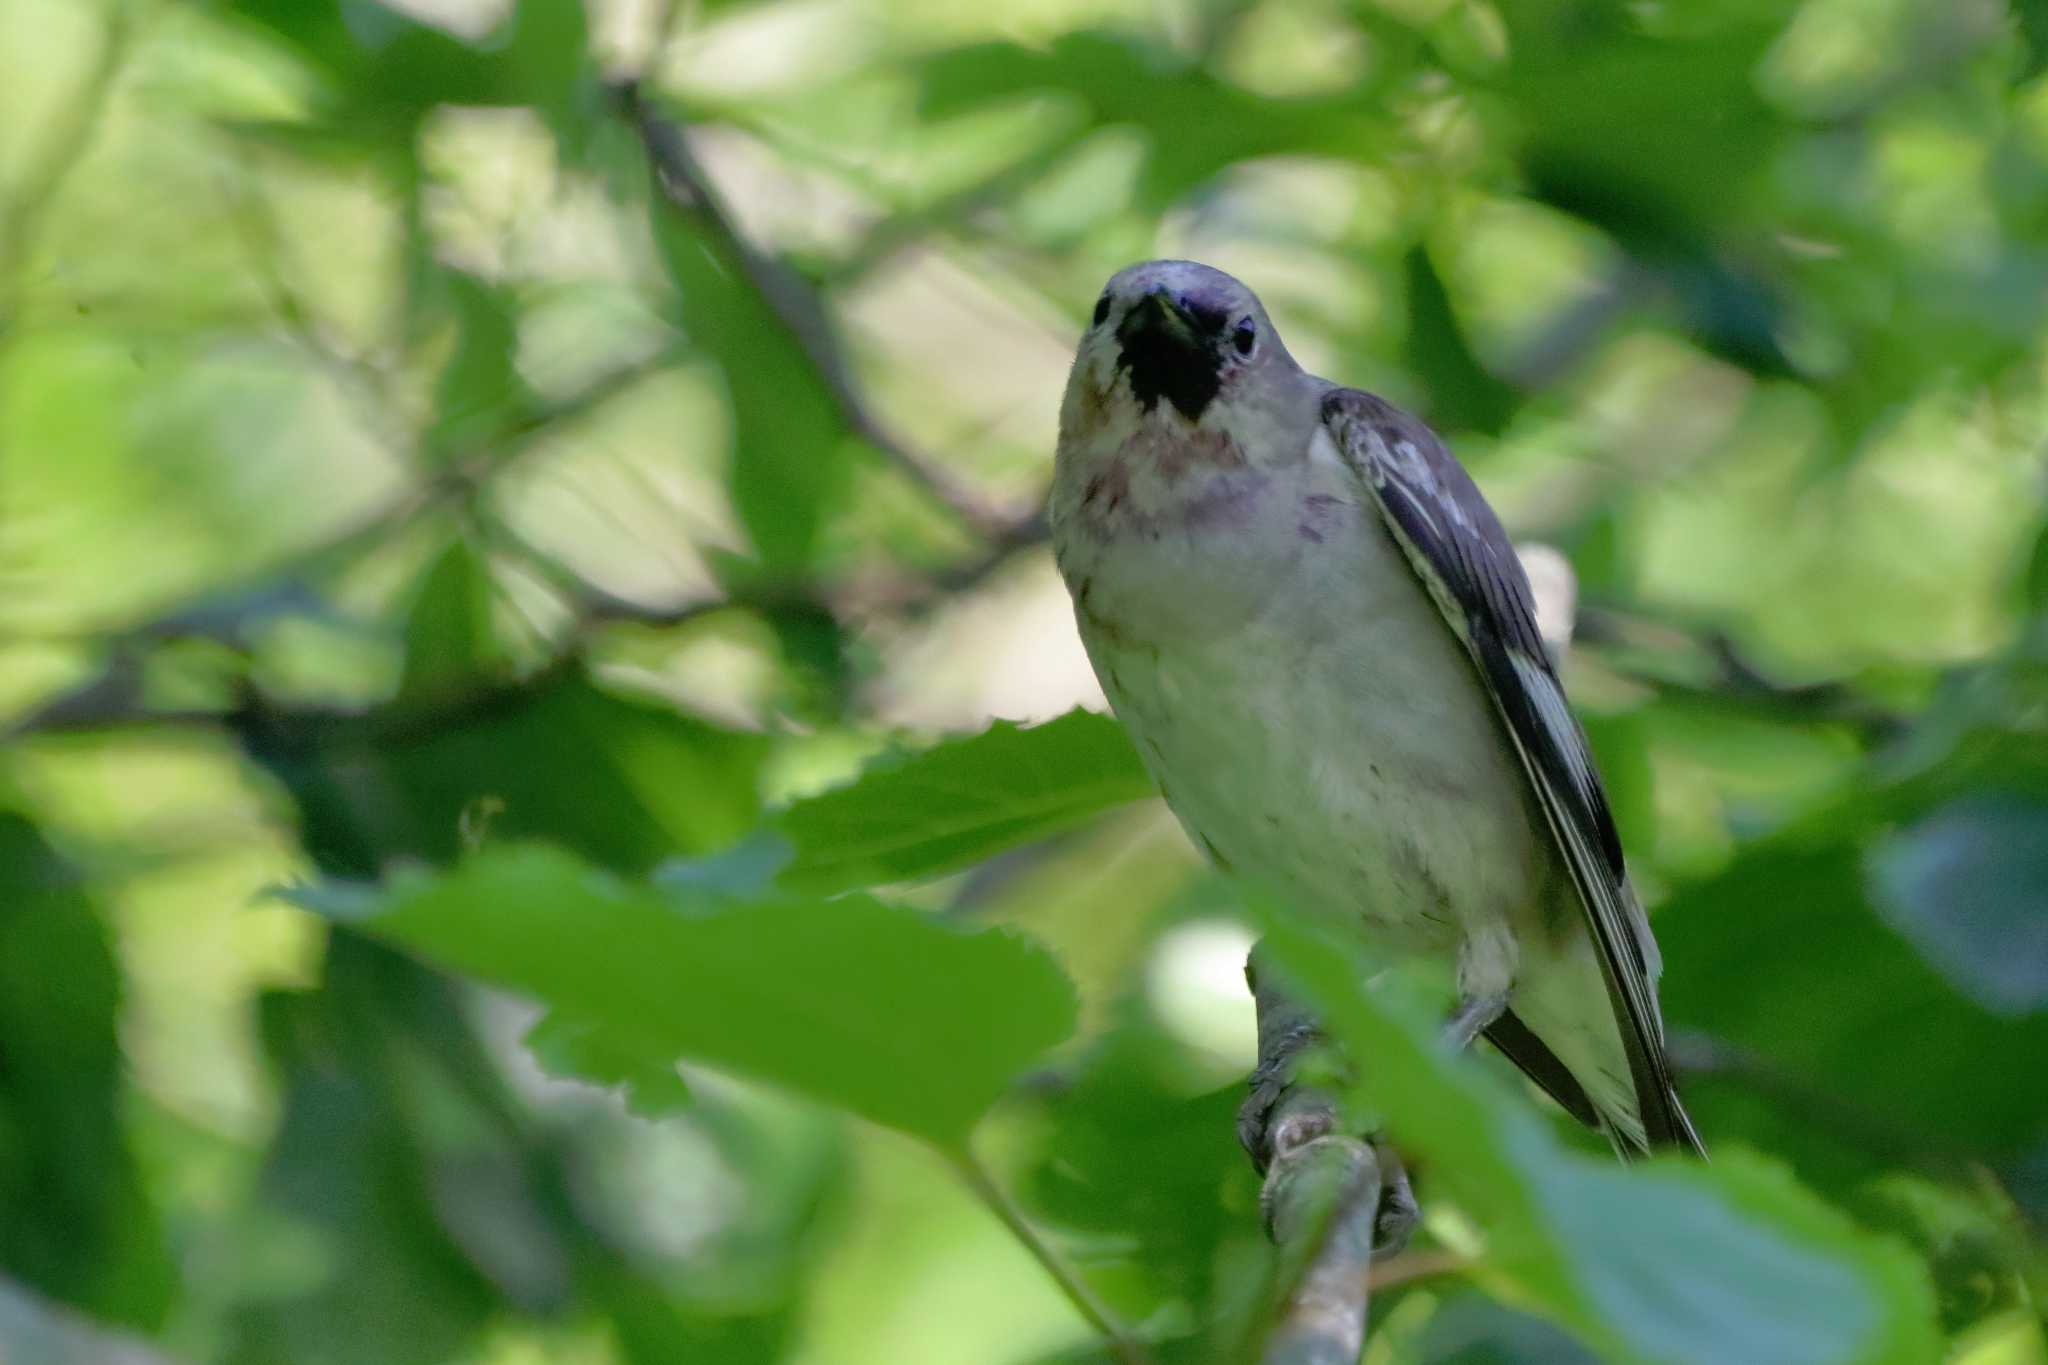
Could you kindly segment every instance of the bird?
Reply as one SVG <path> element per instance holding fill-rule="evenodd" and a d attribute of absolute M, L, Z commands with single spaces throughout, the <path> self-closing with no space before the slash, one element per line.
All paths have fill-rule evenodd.
<path fill-rule="evenodd" d="M 1661 956 L 1634 888 L 1598 770 L 1537 626 L 1533 596 L 1511 541 L 1474 481 L 1428 425 L 1381 397 L 1310 374 L 1291 356 L 1257 295 L 1230 274 L 1190 260 L 1150 260 L 1116 272 L 1096 302 L 1064 390 L 1047 521 L 1083 643 L 1106 697 L 1187 836 L 1220 870 L 1276 889 L 1299 912 L 1362 937 L 1385 956 L 1431 959 L 1452 968 L 1458 997 L 1445 1031 L 1457 1047 L 1483 1036 L 1575 1118 L 1605 1133 L 1619 1154 L 1705 1149 L 1674 1088 L 1657 993 Z"/>

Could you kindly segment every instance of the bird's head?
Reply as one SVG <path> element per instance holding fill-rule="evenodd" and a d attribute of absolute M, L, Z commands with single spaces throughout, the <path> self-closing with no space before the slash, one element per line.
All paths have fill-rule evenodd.
<path fill-rule="evenodd" d="M 1095 306 L 1089 328 L 1081 342 L 1069 388 L 1070 401 L 1106 416 L 1174 414 L 1189 424 L 1197 424 L 1220 398 L 1227 404 L 1275 374 L 1298 375 L 1299 369 L 1278 338 L 1262 304 L 1249 288 L 1226 273 L 1192 261 L 1153 260 L 1129 267 L 1112 276 Z"/>

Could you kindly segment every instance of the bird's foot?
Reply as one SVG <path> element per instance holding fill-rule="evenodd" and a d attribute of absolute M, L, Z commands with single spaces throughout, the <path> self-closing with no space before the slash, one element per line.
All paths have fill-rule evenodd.
<path fill-rule="evenodd" d="M 1337 1101 L 1326 1091 L 1294 1079 L 1295 1063 L 1302 1053 L 1321 1040 L 1318 1032 L 1304 1022 L 1296 1021 L 1281 1030 L 1269 1031 L 1262 1040 L 1261 1058 L 1250 1079 L 1250 1093 L 1238 1111 L 1236 1132 L 1258 1171 L 1267 1176 L 1260 1202 L 1270 1232 L 1273 1228 L 1274 1192 L 1282 1187 L 1282 1174 L 1296 1159 L 1306 1159 L 1310 1145 L 1343 1129 Z M 1419 1209 L 1400 1156 L 1377 1133 L 1366 1137 L 1379 1163 L 1380 1195 L 1374 1223 L 1374 1255 L 1393 1254 L 1406 1245 L 1419 1219 Z"/>
<path fill-rule="evenodd" d="M 1236 1129 L 1240 1141 L 1258 1171 L 1264 1174 L 1279 1151 L 1297 1148 L 1336 1128 L 1336 1103 L 1324 1092 L 1295 1084 L 1295 1064 L 1300 1055 L 1321 1040 L 1315 1028 L 1304 1022 L 1293 1022 L 1282 1030 L 1262 1032 L 1260 1058 L 1249 1079 L 1249 1094 L 1237 1113 Z"/>
<path fill-rule="evenodd" d="M 1256 1166 L 1267 1178 L 1261 1192 L 1261 1206 L 1269 1231 L 1273 1230 L 1275 1192 L 1281 1188 L 1285 1171 L 1297 1160 L 1307 1160 L 1311 1145 L 1342 1130 L 1338 1106 L 1327 1094 L 1311 1087 L 1290 1085 L 1284 1077 L 1267 1074 L 1254 1074 L 1251 1095 L 1240 1108 L 1237 1123 L 1239 1137 Z M 1374 1221 L 1373 1254 L 1390 1255 L 1405 1247 L 1419 1219 L 1419 1208 L 1399 1154 L 1376 1133 L 1365 1136 L 1379 1164 L 1380 1194 Z"/>

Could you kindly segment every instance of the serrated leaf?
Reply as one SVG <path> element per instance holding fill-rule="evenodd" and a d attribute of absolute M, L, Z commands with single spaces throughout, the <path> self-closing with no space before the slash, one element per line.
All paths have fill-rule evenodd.
<path fill-rule="evenodd" d="M 1489 1266 L 1511 1279 L 1521 1296 L 1615 1358 L 1698 1365 L 1745 1359 L 1821 1365 L 1899 1365 L 1939 1358 L 1932 1297 L 1921 1267 L 1902 1248 L 1856 1229 L 1774 1165 L 1742 1151 L 1717 1150 L 1713 1166 L 1668 1157 L 1628 1167 L 1564 1149 L 1519 1098 L 1484 1071 L 1447 1055 L 1427 1039 L 1427 1029 L 1361 987 L 1372 965 L 1338 944 L 1269 909 L 1264 916 L 1268 948 L 1319 1009 L 1319 1021 L 1352 1057 L 1369 1059 L 1370 1099 L 1398 1141 L 1430 1160 L 1429 1173 L 1486 1230 Z"/>
<path fill-rule="evenodd" d="M 982 733 L 872 765 L 854 782 L 789 806 L 777 822 L 795 853 L 780 882 L 787 887 L 816 892 L 938 876 L 1021 844 L 1069 829 L 1105 809 L 1153 795 L 1153 783 L 1120 726 L 1109 717 L 1079 710 L 1031 728 L 1000 721 Z"/>
<path fill-rule="evenodd" d="M 856 895 L 825 902 L 792 897 L 736 902 L 696 888 L 661 889 L 612 877 L 557 849 L 526 846 L 488 850 L 441 877 L 413 875 L 387 886 L 377 908 L 353 925 L 441 964 L 531 996 L 606 1037 L 608 1048 L 628 1047 L 637 1065 L 652 1057 L 688 1058 L 780 1085 L 948 1148 L 958 1148 L 976 1121 L 1030 1062 L 1066 1037 L 1075 1020 L 1075 993 L 1049 953 L 1019 936 L 995 928 L 966 933 L 917 912 Z M 325 898 L 294 893 L 292 899 L 318 910 Z"/>

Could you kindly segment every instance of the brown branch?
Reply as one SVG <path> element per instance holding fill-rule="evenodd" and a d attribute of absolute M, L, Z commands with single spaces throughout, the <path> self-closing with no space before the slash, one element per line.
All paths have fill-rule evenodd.
<path fill-rule="evenodd" d="M 480 523 L 496 545 L 516 555 L 571 606 L 576 622 L 542 674 L 577 663 L 597 630 L 616 623 L 673 629 L 724 611 L 823 610 L 842 620 L 889 614 L 912 616 L 972 587 L 1045 538 L 1042 519 L 1033 516 L 1013 525 L 982 554 L 948 569 L 861 588 L 820 582 L 758 583 L 733 592 L 663 604 L 641 604 L 595 585 L 498 519 L 486 517 Z M 287 729 L 299 724 L 321 729 L 366 720 L 380 712 L 276 708 L 250 694 L 239 711 L 153 709 L 146 704 L 143 678 L 150 646 L 173 640 L 203 638 L 237 648 L 245 646 L 248 626 L 287 613 L 312 613 L 324 604 L 283 574 L 275 587 L 184 605 L 141 623 L 97 635 L 107 648 L 106 662 L 95 676 L 62 693 L 0 731 L 0 742 L 30 735 L 142 726 L 236 725 L 255 717 Z M 385 521 L 373 518 L 296 557 L 295 562 L 310 567 L 386 529 Z M 443 493 L 431 492 L 402 498 L 398 509 L 407 519 L 433 505 Z"/>
<path fill-rule="evenodd" d="M 935 461 L 913 447 L 878 417 L 860 393 L 843 347 L 818 295 L 781 261 L 758 248 L 743 235 L 691 149 L 683 128 L 650 107 L 636 81 L 615 86 L 615 99 L 642 142 L 668 204 L 702 228 L 737 267 L 813 366 L 847 429 L 979 535 L 999 536 L 1010 520 L 949 478 Z"/>
<path fill-rule="evenodd" d="M 1782 684 L 1752 666 L 1727 632 L 1711 625 L 1697 626 L 1653 618 L 1622 606 L 1580 605 L 1573 644 L 1598 649 L 1607 667 L 1663 696 L 1752 712 L 1765 711 L 1794 724 L 1838 724 L 1858 733 L 1867 743 L 1882 743 L 1897 737 L 1909 727 L 1911 719 L 1840 681 Z M 1624 655 L 1646 651 L 1668 657 L 1669 668 L 1631 663 Z"/>
<path fill-rule="evenodd" d="M 498 546 L 511 552 L 571 605 L 576 621 L 573 633 L 580 640 L 606 625 L 631 624 L 654 628 L 674 628 L 729 609 L 773 613 L 780 610 L 820 610 L 840 620 L 871 618 L 884 615 L 912 617 L 947 599 L 973 590 L 1024 552 L 1045 542 L 1050 532 L 1041 514 L 1034 514 L 999 528 L 983 551 L 956 564 L 927 573 L 910 573 L 846 584 L 817 579 L 753 582 L 730 590 L 664 604 L 641 603 L 594 584 L 555 555 L 532 542 L 502 518 L 482 517 L 482 526 Z"/>

